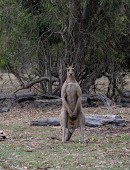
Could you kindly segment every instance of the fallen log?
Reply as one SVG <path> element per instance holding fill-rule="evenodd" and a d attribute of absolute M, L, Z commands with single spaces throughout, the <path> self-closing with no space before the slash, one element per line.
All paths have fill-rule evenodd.
<path fill-rule="evenodd" d="M 54 95 L 50 95 L 44 94 L 38 97 L 39 96 L 37 96 L 32 92 L 25 92 L 23 93 L 18 94 L 12 93 L 7 93 L 9 94 L 4 93 L 0 93 L 0 100 L 9 99 L 13 99 L 17 101 L 15 102 L 22 103 L 20 102 L 30 101 L 34 101 L 34 105 L 37 107 L 52 106 L 52 105 L 61 106 L 61 104 L 62 102 L 60 97 Z M 98 104 L 94 102 L 96 102 L 101 101 L 103 105 L 108 107 L 109 106 L 110 106 L 112 102 L 111 101 L 111 100 L 107 98 L 105 94 L 83 94 L 82 101 L 83 106 L 88 107 L 98 106 Z"/>
<path fill-rule="evenodd" d="M 130 90 L 122 90 L 121 93 L 121 95 L 127 98 L 130 98 Z"/>
<path fill-rule="evenodd" d="M 42 94 L 42 95 L 37 98 L 39 99 L 59 99 L 61 97 L 54 95 Z"/>
<path fill-rule="evenodd" d="M 119 100 L 123 103 L 130 103 L 130 98 L 127 98 L 123 97 Z"/>
<path fill-rule="evenodd" d="M 121 116 L 117 115 L 103 115 L 93 114 L 89 114 L 85 116 L 85 124 L 86 126 L 95 127 L 101 126 L 109 124 L 113 124 L 119 126 L 120 126 L 124 125 L 125 121 Z"/>
<path fill-rule="evenodd" d="M 105 125 L 109 124 L 113 124 L 119 126 L 124 126 L 125 121 L 121 116 L 117 115 L 105 115 L 91 114 L 87 114 L 89 115 L 85 115 L 85 125 L 91 127 L 96 127 Z M 57 117 L 53 118 L 47 118 L 43 120 L 41 120 L 31 121 L 30 125 L 33 126 L 60 126 L 59 118 Z"/>
<path fill-rule="evenodd" d="M 49 118 L 42 120 L 31 121 L 31 125 L 30 123 L 31 127 L 32 125 L 35 126 L 60 126 L 59 118 L 57 117 L 53 118 Z"/>
<path fill-rule="evenodd" d="M 116 103 L 121 105 L 123 107 L 128 107 L 129 109 L 130 105 L 130 90 L 123 90 L 122 92 L 121 90 L 120 96 L 117 96 Z"/>
<path fill-rule="evenodd" d="M 18 94 L 10 93 L 0 93 L 0 100 L 10 99 L 14 99 L 15 100 L 19 103 L 25 101 L 35 100 L 35 94 L 32 92 L 27 92 L 25 93 L 26 92 Z"/>
<path fill-rule="evenodd" d="M 17 94 L 15 95 L 17 102 L 20 103 L 26 101 L 34 101 L 35 99 L 35 93 L 31 92 L 25 92 L 27 93 L 23 93 Z"/>
<path fill-rule="evenodd" d="M 102 102 L 104 106 L 108 107 L 111 106 L 112 102 L 105 94 L 101 93 L 96 93 L 98 94 L 83 94 L 82 101 L 83 102 L 87 101 L 86 102 L 89 100 L 90 101 L 101 101 Z"/>
<path fill-rule="evenodd" d="M 36 100 L 34 101 L 34 105 L 37 107 L 42 107 L 55 105 L 56 106 L 61 106 L 62 100 L 61 102 L 61 98 L 57 99 L 53 99 L 47 100 Z"/>
<path fill-rule="evenodd" d="M 36 95 L 32 92 L 25 92 L 23 93 L 18 94 L 12 93 L 0 93 L 0 100 L 7 99 L 18 99 L 30 97 L 34 97 Z"/>
<path fill-rule="evenodd" d="M 10 109 L 6 107 L 2 107 L 4 108 L 0 108 L 0 113 L 6 112 L 10 111 Z"/>
<path fill-rule="evenodd" d="M 13 93 L 0 93 L 0 100 L 7 99 L 15 99 L 15 94 Z"/>
<path fill-rule="evenodd" d="M 83 94 L 82 98 L 82 102 L 83 106 L 88 107 L 94 106 L 94 104 L 92 104 L 93 101 L 102 101 L 103 105 L 107 107 L 111 105 L 112 104 L 111 100 L 107 98 L 105 94 Z M 47 100 L 43 99 L 39 99 L 34 101 L 36 107 L 40 107 L 39 106 L 41 107 L 54 105 L 59 106 L 61 106 L 62 102 L 61 98 L 57 97 L 57 98 L 56 100 L 54 96 L 54 99 L 51 95 L 50 98 L 52 98 L 48 100 L 48 99 Z M 46 98 L 49 98 L 50 97 L 45 95 L 45 99 Z M 92 103 L 91 104 L 88 102 L 89 101 Z"/>
<path fill-rule="evenodd" d="M 34 97 L 35 95 L 35 93 L 31 92 L 23 92 L 25 93 L 20 93 L 15 95 L 16 98 L 29 97 Z"/>

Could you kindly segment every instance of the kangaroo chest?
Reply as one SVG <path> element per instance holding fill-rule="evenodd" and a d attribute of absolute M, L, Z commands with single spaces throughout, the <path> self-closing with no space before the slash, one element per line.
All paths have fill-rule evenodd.
<path fill-rule="evenodd" d="M 73 110 L 74 110 L 77 100 L 78 96 L 77 95 L 77 83 L 68 83 L 66 87 L 66 99 L 72 111 Z"/>
<path fill-rule="evenodd" d="M 67 98 L 74 99 L 76 99 L 77 95 L 77 83 L 68 83 L 66 87 L 66 90 Z"/>

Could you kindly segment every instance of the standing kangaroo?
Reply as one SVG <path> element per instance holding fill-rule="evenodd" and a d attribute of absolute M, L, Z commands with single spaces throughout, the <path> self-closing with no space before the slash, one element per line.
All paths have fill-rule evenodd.
<path fill-rule="evenodd" d="M 80 127 L 81 135 L 81 140 L 83 144 L 84 142 L 84 134 L 85 118 L 84 113 L 83 115 L 81 100 L 82 94 L 81 89 L 78 83 L 75 78 L 74 71 L 74 65 L 71 66 L 67 65 L 67 76 L 66 80 L 63 85 L 62 88 L 61 93 L 62 103 L 62 107 L 60 117 L 60 123 L 62 127 L 62 142 L 68 141 L 71 137 L 73 133 L 76 128 Z M 66 127 L 67 129 L 67 134 L 66 131 Z"/>

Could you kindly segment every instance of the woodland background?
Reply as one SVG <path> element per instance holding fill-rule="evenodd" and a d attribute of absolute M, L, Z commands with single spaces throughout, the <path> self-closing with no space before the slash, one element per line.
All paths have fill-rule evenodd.
<path fill-rule="evenodd" d="M 76 169 L 127 170 L 129 169 L 130 145 L 130 79 L 130 59 L 129 54 L 130 52 L 129 39 L 130 32 L 129 27 L 130 20 L 129 10 L 130 4 L 129 0 L 0 0 L 0 169 L 5 170 L 10 169 L 23 170 L 27 169 L 34 170 L 49 170 Z M 80 133 L 79 129 L 76 130 L 70 141 L 64 144 L 61 141 L 61 126 L 29 126 L 32 121 L 58 117 L 61 110 L 61 103 L 60 94 L 61 88 L 66 76 L 66 72 L 65 63 L 76 63 L 75 74 L 77 79 L 82 89 L 84 102 L 83 111 L 86 114 L 95 114 L 107 116 L 115 115 L 119 118 L 123 118 L 123 123 L 114 125 L 110 123 L 96 127 L 85 126 L 85 143 L 81 144 L 79 139 Z M 88 96 L 93 105 L 88 105 Z M 59 106 L 51 101 L 60 101 Z M 120 102 L 118 105 L 114 103 L 118 98 Z M 53 100 L 46 100 L 47 95 Z"/>
<path fill-rule="evenodd" d="M 104 92 L 110 98 L 115 98 L 121 91 L 126 84 L 125 80 L 129 78 L 130 63 L 129 50 L 129 36 L 130 32 L 129 27 L 129 0 L 113 0 L 109 1 L 105 0 L 39 0 L 0 0 L 0 43 L 1 47 L 0 52 L 0 62 L 1 92 L 6 84 L 6 82 L 2 80 L 5 74 L 6 73 L 13 88 L 11 92 L 16 92 L 23 89 L 27 89 L 33 87 L 33 90 L 36 89 L 37 93 L 42 93 L 60 95 L 60 90 L 66 76 L 65 63 L 71 64 L 72 62 L 76 64 L 76 78 L 80 84 L 83 92 L 85 93 L 92 92 L 98 92 L 96 80 L 102 77 L 107 81 L 107 87 Z M 12 73 L 16 81 L 12 78 Z"/>

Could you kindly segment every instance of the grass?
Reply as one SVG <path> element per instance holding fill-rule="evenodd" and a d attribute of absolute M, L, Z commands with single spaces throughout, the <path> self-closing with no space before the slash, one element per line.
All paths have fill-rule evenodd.
<path fill-rule="evenodd" d="M 12 169 L 18 168 L 29 169 L 47 168 L 62 169 L 76 169 L 97 168 L 103 168 L 107 169 L 112 168 L 126 168 L 126 170 L 129 166 L 129 162 L 127 156 L 123 156 L 124 152 L 125 151 L 121 148 L 123 143 L 128 144 L 124 139 L 119 142 L 117 138 L 113 139 L 116 141 L 112 143 L 106 140 L 107 144 L 100 144 L 99 146 L 100 136 L 96 143 L 82 145 L 78 142 L 72 142 L 64 144 L 60 144 L 62 143 L 58 141 L 51 141 L 46 139 L 42 141 L 38 142 L 34 141 L 26 142 L 13 142 L 13 144 L 8 143 L 4 143 L 1 145 L 2 149 L 1 148 L 0 154 L 2 162 L 1 166 L 4 168 L 5 166 L 8 170 L 11 164 Z M 91 136 L 90 139 L 91 141 Z"/>
<path fill-rule="evenodd" d="M 85 127 L 85 136 L 86 141 L 84 145 L 80 143 L 80 133 L 77 129 L 69 142 L 63 144 L 61 141 L 61 127 L 38 127 L 29 125 L 31 120 L 42 119 L 48 117 L 58 116 L 61 108 L 55 109 L 56 108 L 40 109 L 21 109 L 15 108 L 8 113 L 0 115 L 0 130 L 3 130 L 7 135 L 9 140 L 5 141 L 0 141 L 0 169 L 19 170 L 23 170 L 27 169 L 31 170 L 40 169 L 59 169 L 63 170 L 72 169 L 88 169 L 93 170 L 97 169 L 106 170 L 116 170 L 129 169 L 129 158 L 130 154 L 129 145 L 130 138 L 129 133 L 129 126 L 125 127 L 118 127 L 112 126 L 108 128 L 103 126 L 98 128 Z M 127 120 L 129 120 L 129 109 L 111 110 L 102 110 L 99 108 L 96 109 L 83 109 L 89 113 L 93 113 L 107 114 L 107 112 L 111 113 L 124 115 Z"/>

